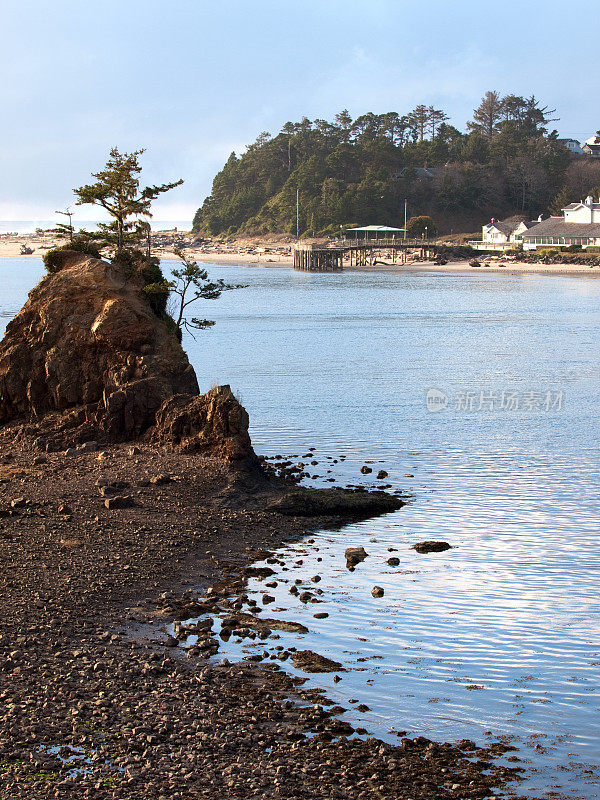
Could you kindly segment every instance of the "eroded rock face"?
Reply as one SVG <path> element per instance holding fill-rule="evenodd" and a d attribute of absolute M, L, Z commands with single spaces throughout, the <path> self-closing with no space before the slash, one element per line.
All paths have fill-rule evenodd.
<path fill-rule="evenodd" d="M 166 400 L 156 414 L 156 425 L 152 433 L 152 441 L 183 452 L 197 452 L 204 455 L 213 456 L 231 462 L 249 461 L 259 463 L 252 447 L 248 431 L 249 425 L 248 414 L 235 397 L 228 384 L 213 389 L 203 396 L 176 395 Z"/>
<path fill-rule="evenodd" d="M 133 439 L 154 423 L 156 412 L 168 397 L 181 393 L 198 394 L 198 387 L 195 373 L 176 337 L 152 311 L 136 279 L 126 278 L 120 267 L 76 252 L 65 252 L 63 269 L 44 278 L 32 291 L 24 307 L 9 324 L 0 347 L 0 424 L 16 419 L 40 420 L 51 412 L 63 412 L 60 425 L 71 416 L 74 424 L 103 432 L 110 441 Z"/>

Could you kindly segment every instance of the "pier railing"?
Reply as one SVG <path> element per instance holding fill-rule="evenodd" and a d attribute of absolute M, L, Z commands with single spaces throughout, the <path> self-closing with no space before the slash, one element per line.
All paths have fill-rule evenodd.
<path fill-rule="evenodd" d="M 327 246 L 299 243 L 293 247 L 293 263 L 294 269 L 315 272 L 328 272 L 341 271 L 344 266 L 344 257 L 349 261 L 349 266 L 358 267 L 377 264 L 379 252 L 388 251 L 391 255 L 392 263 L 398 263 L 398 259 L 405 264 L 409 249 L 419 249 L 421 257 L 433 257 L 438 251 L 438 245 L 426 239 L 398 240 L 393 239 L 387 240 L 380 239 L 371 241 L 339 240 L 331 243 Z"/>
<path fill-rule="evenodd" d="M 378 247 L 421 247 L 425 245 L 434 243 L 435 240 L 428 238 L 405 238 L 395 238 L 365 239 L 353 239 L 347 238 L 337 239 L 333 239 L 328 246 L 337 248 Z"/>

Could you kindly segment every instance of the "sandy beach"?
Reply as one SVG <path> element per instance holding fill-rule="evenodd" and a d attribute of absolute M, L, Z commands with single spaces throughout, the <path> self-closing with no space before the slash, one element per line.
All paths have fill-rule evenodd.
<path fill-rule="evenodd" d="M 483 262 L 479 268 L 472 268 L 467 260 L 453 261 L 441 266 L 429 261 L 409 261 L 404 265 L 379 262 L 373 266 L 367 265 L 358 267 L 345 265 L 344 272 L 384 272 L 391 273 L 414 272 L 426 272 L 444 274 L 473 273 L 471 274 L 491 273 L 518 275 L 537 275 L 583 277 L 600 277 L 600 267 L 590 267 L 586 265 L 574 265 L 530 263 L 511 261 L 497 261 Z M 195 258 L 208 263 L 266 267 L 281 266 L 292 266 L 293 260 L 291 256 L 268 257 L 243 254 L 216 253 L 207 255 L 203 252 L 191 250 L 190 254 Z M 166 260 L 178 258 L 171 253 L 160 256 Z"/>
<path fill-rule="evenodd" d="M 600 267 L 574 264 L 554 264 L 522 262 L 495 256 L 480 259 L 481 267 L 471 267 L 468 260 L 451 261 L 441 266 L 429 261 L 412 260 L 403 265 L 378 260 L 376 264 L 357 267 L 345 264 L 344 271 L 399 273 L 404 272 L 432 272 L 440 274 L 475 273 L 492 273 L 516 275 L 539 275 L 577 277 L 600 277 Z M 293 265 L 292 245 L 278 241 L 265 240 L 257 244 L 253 242 L 244 242 L 228 244 L 210 242 L 197 247 L 185 248 L 189 257 L 205 263 L 226 264 L 242 266 L 289 267 Z M 50 234 L 34 234 L 30 235 L 2 234 L 0 238 L 0 258 L 41 258 L 47 250 L 62 243 Z M 170 234 L 159 234 L 160 244 L 153 249 L 153 254 L 164 260 L 179 260 L 166 240 Z M 22 253 L 23 247 L 33 252 Z"/>
<path fill-rule="evenodd" d="M 39 258 L 49 249 L 56 246 L 59 242 L 56 238 L 49 234 L 37 234 L 25 235 L 5 233 L 0 235 L 0 257 L 12 258 L 16 257 Z M 30 253 L 23 253 L 21 248 L 26 248 L 34 251 Z"/>

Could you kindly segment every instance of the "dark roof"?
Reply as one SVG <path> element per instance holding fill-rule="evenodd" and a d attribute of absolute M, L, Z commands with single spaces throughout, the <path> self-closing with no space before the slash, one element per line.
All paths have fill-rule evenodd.
<path fill-rule="evenodd" d="M 414 168 L 408 167 L 404 167 L 391 175 L 393 179 L 405 177 L 412 172 L 414 172 L 415 177 L 421 179 L 426 179 L 430 180 L 434 178 L 439 171 L 439 168 L 429 167 L 418 167 Z"/>
<path fill-rule="evenodd" d="M 517 226 L 510 223 L 499 221 L 494 222 L 490 222 L 489 226 L 493 227 L 508 237 Z"/>
<path fill-rule="evenodd" d="M 588 150 L 593 153 L 597 153 L 596 152 L 600 153 L 600 144 L 585 144 L 583 148 L 584 150 Z"/>
<path fill-rule="evenodd" d="M 565 207 L 561 210 L 573 210 L 582 206 L 584 204 L 580 203 L 570 203 Z"/>
<path fill-rule="evenodd" d="M 501 221 L 496 220 L 487 224 L 494 227 L 508 237 L 509 237 L 523 221 L 527 227 L 531 227 L 536 222 L 528 222 L 518 215 Z"/>
<path fill-rule="evenodd" d="M 549 217 L 551 218 L 538 223 L 529 230 L 521 235 L 523 239 L 535 236 L 546 236 L 565 237 L 570 238 L 577 237 L 600 238 L 600 223 L 565 223 L 563 217 Z"/>

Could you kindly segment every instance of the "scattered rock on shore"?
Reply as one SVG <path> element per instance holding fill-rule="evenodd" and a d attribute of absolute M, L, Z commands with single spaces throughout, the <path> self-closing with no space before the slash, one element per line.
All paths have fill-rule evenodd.
<path fill-rule="evenodd" d="M 451 545 L 444 541 L 440 541 L 429 540 L 414 544 L 412 549 L 416 550 L 418 553 L 425 554 L 433 552 L 442 552 L 451 549 Z"/>
<path fill-rule="evenodd" d="M 368 554 L 363 547 L 351 547 L 346 549 L 344 554 L 346 559 L 346 563 L 348 567 L 353 567 L 367 558 Z"/>
<path fill-rule="evenodd" d="M 123 496 L 116 496 L 108 497 L 104 502 L 105 507 L 110 510 L 120 509 L 131 508 L 135 506 L 135 502 L 132 497 L 127 495 Z"/>
<path fill-rule="evenodd" d="M 312 673 L 319 672 L 335 672 L 344 671 L 342 664 L 310 650 L 295 651 L 292 655 L 292 660 L 295 666 L 303 671 Z"/>
<path fill-rule="evenodd" d="M 291 516 L 336 516 L 359 519 L 377 515 L 398 509 L 404 505 L 405 501 L 399 497 L 380 491 L 367 492 L 363 491 L 353 491 L 338 489 L 308 489 L 298 488 L 272 500 L 267 506 L 268 510 Z"/>

